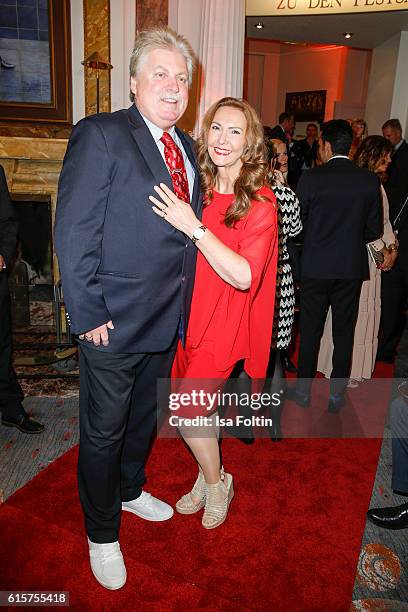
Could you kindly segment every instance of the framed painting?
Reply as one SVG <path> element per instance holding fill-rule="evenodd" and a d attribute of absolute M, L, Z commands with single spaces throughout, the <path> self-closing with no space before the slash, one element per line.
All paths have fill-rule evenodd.
<path fill-rule="evenodd" d="M 316 91 L 292 92 L 286 94 L 285 111 L 294 115 L 296 121 L 317 121 L 321 124 L 324 120 L 326 99 L 326 90 L 318 90 Z"/>
<path fill-rule="evenodd" d="M 71 78 L 70 11 L 69 0 L 0 0 L 0 117 L 2 121 L 47 122 L 68 124 L 72 123 Z"/>

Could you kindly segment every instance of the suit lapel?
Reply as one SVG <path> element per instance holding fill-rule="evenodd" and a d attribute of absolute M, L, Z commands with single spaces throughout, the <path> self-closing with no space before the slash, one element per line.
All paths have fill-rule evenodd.
<path fill-rule="evenodd" d="M 171 189 L 173 189 L 171 178 L 165 163 L 153 138 L 150 131 L 143 120 L 134 104 L 128 110 L 129 125 L 131 134 L 139 150 L 155 179 L 156 184 L 165 183 Z"/>
<path fill-rule="evenodd" d="M 128 115 L 130 132 L 140 152 L 153 175 L 157 185 L 164 182 L 173 192 L 173 186 L 170 174 L 150 131 L 143 120 L 134 103 L 128 110 Z M 185 152 L 195 171 L 195 175 L 191 205 L 196 214 L 201 215 L 202 199 L 200 196 L 200 179 L 195 157 L 190 144 L 182 131 L 176 128 L 177 134 L 182 142 Z"/>

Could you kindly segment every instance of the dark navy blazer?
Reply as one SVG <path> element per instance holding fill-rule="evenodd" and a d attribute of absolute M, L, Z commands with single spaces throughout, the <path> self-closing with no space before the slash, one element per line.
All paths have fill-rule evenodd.
<path fill-rule="evenodd" d="M 154 193 L 153 186 L 162 182 L 172 188 L 171 178 L 156 143 L 136 107 L 132 105 L 130 109 L 94 115 L 81 120 L 75 127 L 69 142 L 60 178 L 55 228 L 55 242 L 61 274 L 64 297 L 73 333 L 79 334 L 112 320 L 115 328 L 110 334 L 109 346 L 98 350 L 126 353 L 164 351 L 174 339 L 181 318 L 183 337 L 187 328 L 195 270 L 196 248 L 187 237 L 154 213 L 148 196 Z M 202 207 L 199 176 L 193 151 L 193 141 L 177 128 L 177 133 L 196 173 L 191 205 L 200 219 Z"/>
<path fill-rule="evenodd" d="M 382 204 L 379 180 L 376 175 L 365 168 L 358 167 L 347 158 L 334 158 L 325 164 L 303 172 L 298 183 L 297 192 L 301 206 L 304 234 L 301 264 L 301 278 L 326 279 L 365 279 L 369 278 L 368 258 L 366 243 L 373 241 L 380 237 L 383 231 L 383 221 Z"/>

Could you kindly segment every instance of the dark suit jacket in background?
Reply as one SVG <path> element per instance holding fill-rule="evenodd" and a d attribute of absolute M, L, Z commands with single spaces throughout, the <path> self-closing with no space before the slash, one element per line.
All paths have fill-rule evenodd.
<path fill-rule="evenodd" d="M 181 317 L 184 336 L 187 327 L 195 270 L 196 248 L 186 236 L 168 224 L 153 212 L 148 197 L 154 193 L 153 186 L 162 182 L 172 189 L 171 178 L 156 143 L 136 107 L 132 105 L 129 109 L 87 117 L 79 122 L 74 129 L 68 147 L 60 179 L 55 230 L 55 242 L 61 273 L 64 296 L 73 332 L 78 334 L 97 327 L 112 319 L 115 329 L 109 332 L 109 345 L 98 350 L 122 353 L 149 353 L 167 350 L 174 338 Z M 195 163 L 192 140 L 182 132 L 176 131 L 196 172 L 192 202 L 196 215 L 201 216 L 201 201 L 198 170 Z"/>
<path fill-rule="evenodd" d="M 345 158 L 334 158 L 322 166 L 313 168 L 302 174 L 298 184 L 297 194 L 301 205 L 304 230 L 304 240 L 302 253 L 301 272 L 302 278 L 327 279 L 367 279 L 369 274 L 366 243 L 377 239 L 382 233 L 383 219 L 379 179 L 375 174 L 363 168 L 359 168 L 351 161 Z"/>
<path fill-rule="evenodd" d="M 408 195 L 408 145 L 406 141 L 403 142 L 393 156 L 392 161 L 388 169 L 388 179 L 384 185 L 389 200 L 390 216 L 392 225 L 405 200 Z M 408 269 L 408 202 L 397 224 L 399 245 L 398 266 L 404 269 Z"/>
<path fill-rule="evenodd" d="M 0 255 L 2 255 L 5 260 L 6 266 L 8 267 L 15 252 L 17 243 L 17 236 L 18 226 L 8 189 L 5 175 L 3 167 L 0 164 Z"/>
<path fill-rule="evenodd" d="M 294 142 L 293 147 L 294 151 L 294 155 L 296 156 L 300 171 L 302 166 L 305 162 L 309 169 L 314 166 L 318 156 L 318 142 L 319 141 L 315 140 L 310 148 L 309 144 L 306 138 Z"/>
<path fill-rule="evenodd" d="M 296 191 L 299 179 L 303 171 L 302 167 L 305 161 L 308 169 L 314 166 L 318 153 L 318 144 L 316 140 L 310 148 L 306 138 L 298 141 L 293 141 L 291 148 L 290 146 L 288 181 L 292 189 Z"/>
<path fill-rule="evenodd" d="M 279 124 L 274 127 L 271 130 L 269 134 L 269 138 L 272 139 L 276 139 L 280 140 L 286 144 L 288 150 L 288 142 L 286 136 L 286 135 L 282 127 Z"/>

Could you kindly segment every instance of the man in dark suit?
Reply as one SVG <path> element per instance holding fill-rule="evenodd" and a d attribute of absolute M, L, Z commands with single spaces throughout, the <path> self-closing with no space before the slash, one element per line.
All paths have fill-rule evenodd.
<path fill-rule="evenodd" d="M 20 385 L 17 380 L 12 364 L 12 336 L 10 300 L 7 271 L 16 248 L 17 240 L 17 223 L 7 185 L 5 174 L 2 166 L 0 166 L 0 411 L 2 415 L 2 424 L 11 427 L 15 427 L 25 434 L 40 434 L 44 429 L 44 425 L 33 419 L 29 418 L 23 407 L 22 402 L 24 395 Z"/>
<path fill-rule="evenodd" d="M 291 185 L 292 189 L 296 189 L 298 181 L 303 171 L 308 170 L 316 165 L 316 163 L 318 156 L 318 127 L 313 123 L 308 123 L 306 130 L 306 138 L 294 142 L 291 151 L 292 166 L 291 179 Z"/>
<path fill-rule="evenodd" d="M 280 140 L 286 144 L 287 151 L 289 157 L 289 144 L 287 134 L 291 133 L 295 126 L 294 115 L 286 112 L 282 112 L 279 116 L 279 123 L 273 128 L 269 131 L 268 136 L 269 139 L 276 139 Z"/>
<path fill-rule="evenodd" d="M 402 137 L 402 128 L 398 119 L 389 119 L 382 127 L 384 137 L 390 141 L 394 148 L 391 163 L 387 171 L 387 179 L 384 185 L 389 202 L 390 218 L 392 225 L 398 236 L 398 257 L 392 270 L 382 275 L 381 308 L 381 331 L 377 359 L 381 361 L 393 362 L 404 325 L 404 316 L 408 295 L 408 157 L 408 144 Z"/>
<path fill-rule="evenodd" d="M 305 406 L 309 405 L 311 380 L 315 374 L 319 347 L 328 308 L 332 307 L 334 348 L 330 390 L 329 411 L 336 411 L 343 405 L 345 389 L 349 372 L 354 333 L 362 281 L 368 278 L 369 273 L 366 243 L 378 238 L 382 231 L 382 211 L 379 181 L 375 174 L 356 166 L 348 157 L 352 139 L 351 126 L 345 120 L 331 120 L 323 126 L 320 142 L 320 155 L 325 164 L 303 173 L 298 185 L 298 196 L 301 204 L 304 229 L 304 240 L 301 267 L 300 329 L 300 347 L 295 400 Z"/>
<path fill-rule="evenodd" d="M 125 510 L 151 521 L 168 520 L 173 514 L 172 507 L 141 490 L 145 481 L 144 466 L 156 421 L 156 379 L 168 377 L 178 338 L 185 339 L 194 279 L 196 250 L 191 240 L 154 214 L 148 197 L 154 193 L 154 186 L 164 183 L 181 198 L 190 201 L 197 215 L 201 214 L 199 175 L 190 138 L 174 126 L 186 109 L 194 62 L 193 53 L 186 39 L 166 28 L 139 33 L 130 62 L 131 90 L 134 103 L 129 109 L 87 117 L 75 127 L 68 148 L 60 180 L 55 235 L 65 301 L 73 332 L 80 337 L 80 446 L 78 472 L 80 497 L 89 541 L 91 568 L 97 580 L 107 588 L 118 589 L 126 582 L 126 572 L 118 540 L 121 512 Z"/>

